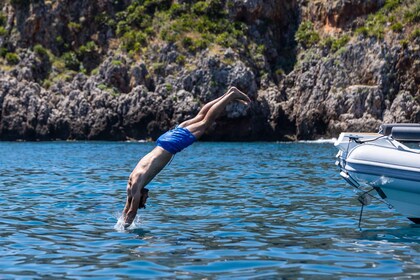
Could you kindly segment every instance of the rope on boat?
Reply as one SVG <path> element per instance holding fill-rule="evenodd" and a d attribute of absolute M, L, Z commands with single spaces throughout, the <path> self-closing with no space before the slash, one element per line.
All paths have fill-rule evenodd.
<path fill-rule="evenodd" d="M 344 158 L 343 160 L 343 164 L 342 171 L 344 171 L 351 180 L 351 185 L 359 191 L 363 192 L 358 196 L 358 200 L 361 204 L 361 208 L 359 216 L 359 220 L 358 225 L 359 229 L 361 229 L 361 225 L 362 217 L 365 205 L 369 205 L 371 201 L 371 199 L 375 199 L 385 204 L 389 209 L 393 209 L 393 206 L 389 203 L 383 199 L 371 194 L 370 192 L 376 189 L 373 187 L 369 190 L 366 191 L 362 189 L 362 188 L 358 182 L 352 178 L 350 174 L 345 171 L 345 167 L 347 162 Z M 371 140 L 360 141 L 357 137 L 349 137 L 349 140 L 346 151 L 346 158 L 347 158 L 351 141 L 355 141 L 355 143 L 361 144 L 372 141 L 373 141 L 385 136 L 381 136 Z"/>

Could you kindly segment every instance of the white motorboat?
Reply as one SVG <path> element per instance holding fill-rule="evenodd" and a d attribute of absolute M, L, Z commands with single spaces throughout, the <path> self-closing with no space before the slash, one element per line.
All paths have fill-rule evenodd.
<path fill-rule="evenodd" d="M 410 148 L 401 142 L 420 142 L 420 124 L 387 124 L 381 126 L 379 133 L 341 133 L 334 145 L 339 149 L 337 156 L 338 159 L 336 163 L 340 168 L 340 175 L 351 185 L 359 190 L 359 200 L 362 204 L 362 211 L 364 205 L 368 204 L 373 196 L 372 191 L 376 191 L 382 201 L 409 219 L 418 224 L 420 223 L 420 149 Z"/>

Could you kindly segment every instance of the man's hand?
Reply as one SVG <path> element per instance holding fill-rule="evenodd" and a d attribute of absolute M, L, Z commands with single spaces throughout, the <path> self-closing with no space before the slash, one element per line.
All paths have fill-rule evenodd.
<path fill-rule="evenodd" d="M 140 208 L 145 208 L 149 190 L 146 188 L 142 188 L 141 191 L 135 191 L 134 196 L 132 192 L 133 191 L 131 188 L 127 190 L 127 199 L 125 207 L 123 212 L 124 218 L 124 228 L 128 228 L 131 225 L 135 218 L 138 210 Z"/>

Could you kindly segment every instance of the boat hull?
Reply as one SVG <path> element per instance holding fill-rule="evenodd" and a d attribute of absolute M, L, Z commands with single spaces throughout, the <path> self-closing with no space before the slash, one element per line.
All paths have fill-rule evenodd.
<path fill-rule="evenodd" d="M 369 186 L 375 188 L 378 194 L 396 209 L 400 213 L 419 224 L 420 222 L 420 194 L 417 190 L 419 189 L 420 182 L 418 182 L 377 174 L 368 174 L 360 172 L 348 171 L 346 172 L 362 186 Z"/>
<path fill-rule="evenodd" d="M 384 200 L 394 207 L 397 211 L 416 223 L 420 223 L 420 154 L 410 149 L 399 148 L 392 145 L 377 145 L 373 144 L 362 144 L 355 147 L 346 155 L 341 154 L 340 165 L 346 180 L 353 185 L 357 187 L 373 187 Z"/>

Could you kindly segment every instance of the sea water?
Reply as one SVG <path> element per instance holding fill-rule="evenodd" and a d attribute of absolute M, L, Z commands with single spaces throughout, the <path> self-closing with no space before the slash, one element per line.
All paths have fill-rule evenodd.
<path fill-rule="evenodd" d="M 313 279 L 352 278 L 364 279 L 420 278 L 420 228 L 378 201 L 365 208 L 361 229 L 358 228 L 359 206 L 355 193 L 339 176 L 339 171 L 334 164 L 336 151 L 331 143 L 196 143 L 176 156 L 148 187 L 150 191 L 147 208 L 139 211 L 139 217 L 131 229 L 123 230 L 117 223 L 125 203 L 127 178 L 141 156 L 153 148 L 153 143 L 95 142 L 57 142 L 23 143 L 0 142 L 0 279 L 107 279 L 111 278 L 250 279 L 309 278 Z"/>

